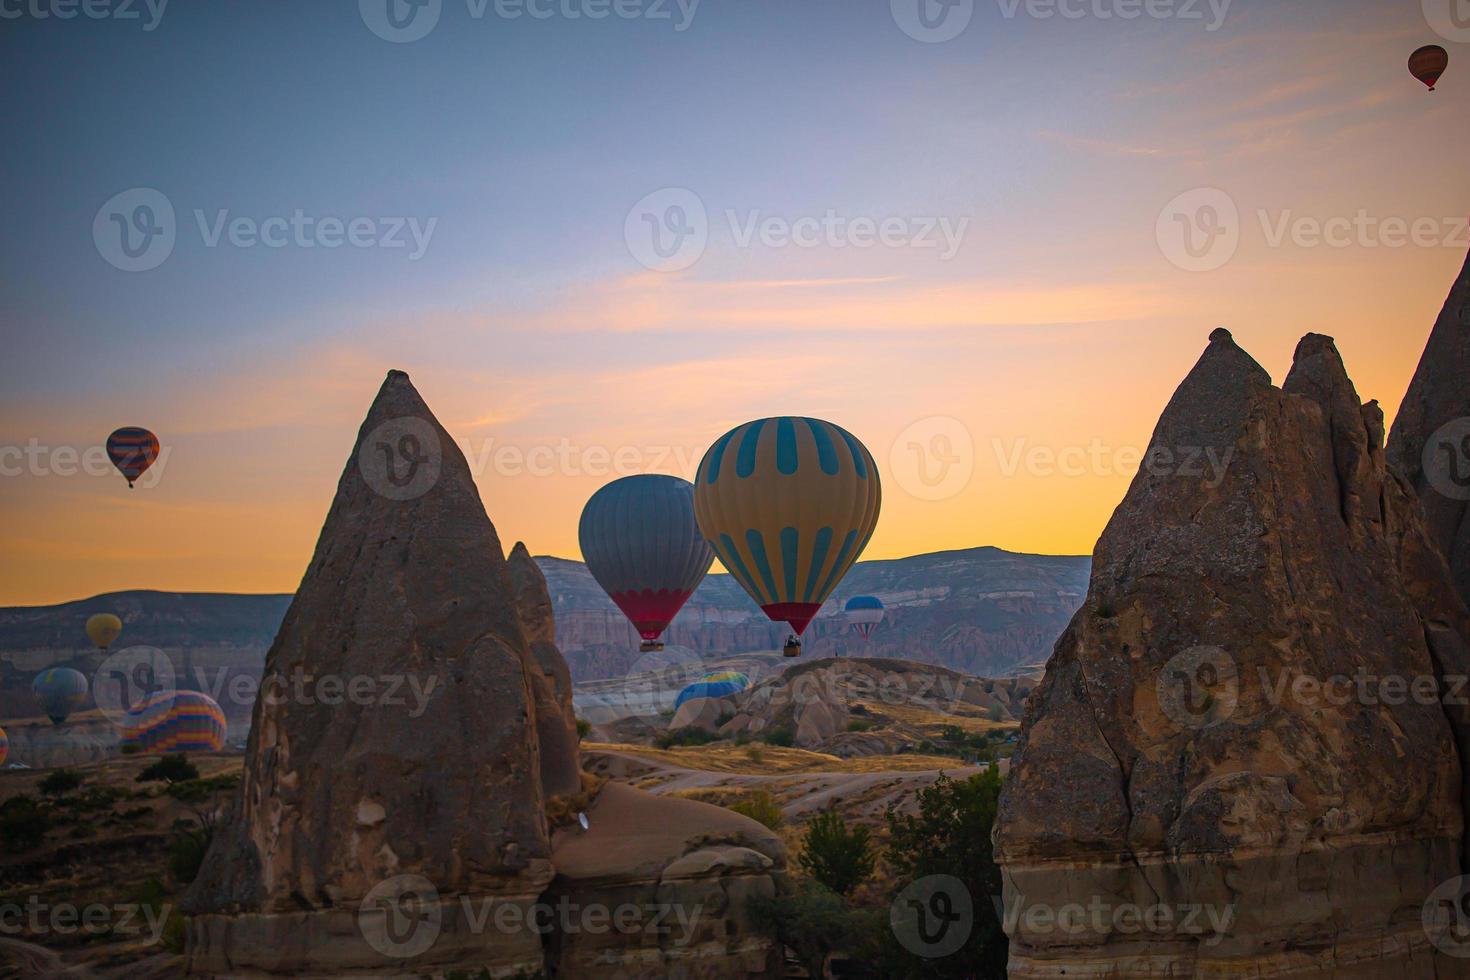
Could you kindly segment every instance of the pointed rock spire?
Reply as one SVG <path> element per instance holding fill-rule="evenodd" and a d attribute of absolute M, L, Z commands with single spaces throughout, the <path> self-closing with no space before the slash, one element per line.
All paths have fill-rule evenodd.
<path fill-rule="evenodd" d="M 1430 534 L 1449 564 L 1461 597 L 1470 604 L 1470 258 L 1466 261 L 1435 324 L 1395 422 L 1387 449 L 1389 461 L 1411 482 L 1420 496 Z"/>
<path fill-rule="evenodd" d="M 267 657 L 262 693 L 256 701 L 240 798 L 232 823 L 217 836 L 187 903 L 195 915 L 188 934 L 191 965 L 198 970 L 316 973 L 409 968 L 416 975 L 437 963 L 487 968 L 496 974 L 540 971 L 543 951 L 536 933 L 466 928 L 464 897 L 528 904 L 552 877 L 537 744 L 529 649 L 506 562 L 463 455 L 402 372 L 390 371 L 358 434 L 309 566 Z M 415 909 L 433 919 L 433 940 L 409 955 L 384 917 L 403 925 L 401 897 L 411 892 Z"/>
<path fill-rule="evenodd" d="M 572 679 L 566 663 L 555 643 L 556 629 L 552 603 L 545 576 L 523 543 L 517 542 L 510 555 L 508 563 L 522 624 L 529 642 L 532 656 L 531 675 L 536 711 L 542 782 L 547 797 L 574 795 L 581 790 L 580 748 L 572 699 Z"/>

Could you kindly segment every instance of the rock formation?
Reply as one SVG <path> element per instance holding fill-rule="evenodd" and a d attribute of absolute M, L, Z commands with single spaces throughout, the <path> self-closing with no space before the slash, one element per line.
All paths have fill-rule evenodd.
<path fill-rule="evenodd" d="M 1387 447 L 1389 462 L 1409 479 L 1420 495 L 1430 535 L 1448 561 L 1461 596 L 1470 604 L 1470 261 L 1467 261 L 1454 285 L 1434 327 L 1398 415 Z"/>
<path fill-rule="evenodd" d="M 603 976 L 612 964 L 629 976 L 663 976 L 688 965 L 690 977 L 768 977 L 779 966 L 779 951 L 744 920 L 744 896 L 775 890 L 785 868 L 782 846 L 757 823 L 736 814 L 689 801 L 663 800 L 581 779 L 568 673 L 555 646 L 546 584 L 522 545 L 506 560 L 460 451 L 402 372 L 389 373 L 359 433 L 308 569 L 267 656 L 263 694 L 256 701 L 240 794 L 186 898 L 188 968 L 199 974 L 312 976 L 553 975 L 570 980 Z M 683 934 L 621 927 L 612 898 L 647 915 L 655 897 L 693 921 Z M 592 831 L 562 829 L 554 856 L 551 834 L 580 808 L 592 813 Z"/>
<path fill-rule="evenodd" d="M 524 544 L 519 541 L 512 550 L 508 563 L 520 616 L 532 654 L 531 677 L 537 717 L 537 734 L 540 750 L 542 787 L 547 796 L 571 796 L 581 791 L 581 771 L 579 759 L 579 742 L 572 700 L 572 678 L 555 642 L 556 628 L 545 578 Z"/>
<path fill-rule="evenodd" d="M 1361 405 L 1330 338 L 1306 336 L 1282 389 L 1221 329 L 1160 417 L 1145 463 L 1097 544 L 1088 597 L 1059 642 L 1024 716 L 1023 733 L 1001 801 L 994 843 L 1003 872 L 1011 977 L 1218 976 L 1368 977 L 1464 975 L 1465 962 L 1436 954 L 1437 934 L 1421 922 L 1430 893 L 1462 873 L 1466 745 L 1464 708 L 1442 705 L 1438 697 L 1466 675 L 1470 619 L 1422 522 L 1412 487 L 1384 462 L 1382 414 L 1374 403 Z"/>

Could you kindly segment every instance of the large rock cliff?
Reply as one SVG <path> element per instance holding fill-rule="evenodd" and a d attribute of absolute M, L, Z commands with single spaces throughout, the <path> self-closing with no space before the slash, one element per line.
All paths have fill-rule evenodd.
<path fill-rule="evenodd" d="M 1142 469 L 1098 542 L 1087 599 L 1057 644 L 1042 684 L 1027 704 L 1022 737 L 1003 796 L 994 840 L 1003 870 L 1012 977 L 1451 976 L 1463 962 L 1440 954 L 1425 915 L 1426 899 L 1461 874 L 1466 750 L 1464 708 L 1440 702 L 1465 677 L 1470 618 L 1422 521 L 1413 488 L 1384 462 L 1382 414 L 1375 403 L 1361 404 L 1330 338 L 1306 336 L 1282 389 L 1221 329 L 1164 410 Z M 1192 460 L 1222 462 L 1223 480 L 1202 479 Z"/>

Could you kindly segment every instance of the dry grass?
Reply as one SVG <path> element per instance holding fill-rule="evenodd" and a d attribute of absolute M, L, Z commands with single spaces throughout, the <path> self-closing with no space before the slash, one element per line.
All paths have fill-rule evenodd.
<path fill-rule="evenodd" d="M 931 710 L 911 705 L 865 702 L 873 716 L 919 729 L 932 729 L 936 732 L 943 728 L 953 726 L 961 729 L 968 733 L 982 733 L 1000 730 L 1014 730 L 1020 726 L 1014 721 L 993 722 L 982 714 L 954 714 Z M 962 705 L 961 708 L 972 709 L 978 712 L 984 711 L 968 705 Z"/>
<path fill-rule="evenodd" d="M 961 764 L 952 757 L 910 754 L 861 757 L 848 759 L 802 749 L 762 745 L 759 762 L 751 758 L 747 751 L 748 746 L 720 745 L 660 749 L 635 745 L 599 743 L 583 743 L 583 751 L 604 751 L 645 758 L 668 765 L 711 772 L 747 775 L 771 775 L 834 772 L 861 774 L 879 772 L 927 772 L 941 769 L 952 770 Z"/>

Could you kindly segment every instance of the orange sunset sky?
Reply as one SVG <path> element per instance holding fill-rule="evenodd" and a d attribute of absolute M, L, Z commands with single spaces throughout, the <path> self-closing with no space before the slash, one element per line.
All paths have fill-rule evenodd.
<path fill-rule="evenodd" d="M 400 47 L 325 13 L 304 14 L 297 39 L 252 22 L 226 38 L 204 13 L 188 13 L 98 59 L 132 60 L 115 92 L 64 79 L 6 120 L 36 133 L 12 184 L 27 189 L 5 257 L 0 447 L 38 447 L 38 464 L 0 456 L 0 605 L 46 604 L 126 588 L 284 593 L 297 586 L 364 413 L 388 368 L 403 368 L 465 452 L 505 547 L 524 539 L 534 553 L 577 557 L 577 515 L 600 484 L 634 471 L 691 476 L 705 447 L 731 426 L 754 417 L 799 413 L 834 420 L 864 441 L 882 466 L 884 509 L 865 559 L 982 545 L 1039 553 L 1086 554 L 1122 495 L 1164 403 L 1221 324 L 1280 382 L 1303 332 L 1334 335 L 1361 394 L 1394 413 L 1467 246 L 1470 48 L 1436 32 L 1417 3 L 1237 3 L 1215 31 L 1197 23 L 1011 17 L 982 2 L 964 34 L 938 44 L 906 37 L 883 4 L 703 9 L 683 33 L 641 25 L 469 25 Z M 194 216 L 223 210 L 257 219 L 281 213 L 437 218 L 425 251 L 209 245 Z M 127 273 L 98 257 L 92 218 L 114 193 L 156 187 L 177 211 L 177 245 L 158 269 Z M 965 225 L 952 257 L 942 245 L 744 240 L 747 223 L 828 215 Z M 691 191 L 703 206 L 707 245 L 685 269 L 648 268 L 632 235 L 639 201 L 668 187 Z M 65 447 L 94 448 L 118 425 L 151 427 L 167 455 L 132 492 L 118 475 L 67 474 Z M 1226 241 L 1192 270 L 1170 204 L 1229 201 Z M 10 72 L 92 38 L 54 25 L 34 25 Z M 1441 42 L 1456 60 L 1434 95 L 1405 71 L 1410 50 Z M 298 60 L 290 49 L 336 31 L 333 54 Z M 1313 241 L 1313 222 L 1354 222 L 1335 242 Z M 1065 454 L 1078 468 L 1053 467 L 1033 451 Z M 1419 222 L 1419 241 L 1401 241 L 1395 225 Z M 106 149 L 75 156 L 81 141 L 105 137 Z"/>

